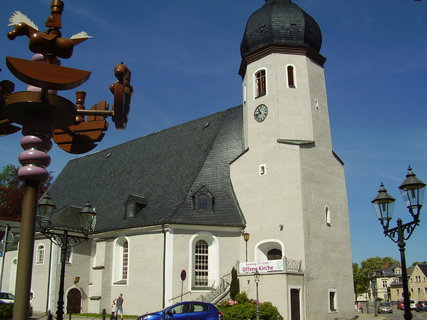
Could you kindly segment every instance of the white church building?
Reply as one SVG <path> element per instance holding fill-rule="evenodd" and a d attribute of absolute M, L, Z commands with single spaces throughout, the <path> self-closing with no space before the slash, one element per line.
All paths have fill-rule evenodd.
<path fill-rule="evenodd" d="M 69 161 L 49 189 L 49 194 L 59 213 L 68 210 L 72 214 L 74 206 L 83 207 L 88 200 L 96 208 L 97 220 L 95 231 L 90 240 L 74 247 L 68 257 L 65 280 L 65 308 L 86 313 L 100 313 L 103 309 L 110 310 L 113 298 L 123 292 L 125 314 L 137 315 L 158 310 L 182 300 L 216 301 L 227 298 L 232 266 L 237 267 L 241 290 L 255 299 L 254 271 L 260 272 L 259 291 L 260 300 L 272 302 L 286 320 L 351 319 L 354 315 L 354 302 L 349 219 L 343 163 L 332 148 L 324 70 L 325 59 L 320 53 L 322 38 L 320 28 L 314 19 L 290 0 L 267 0 L 249 18 L 243 35 L 239 73 L 242 77 L 243 101 L 241 105 Z M 32 277 L 33 307 L 35 311 L 55 310 L 59 283 L 60 249 L 40 234 L 36 238 Z M 11 250 L 6 257 L 2 291 L 14 291 L 17 253 Z M 184 269 L 187 276 L 183 282 L 179 276 Z M 249 239 L 244 240 L 243 233 L 249 234 Z"/>

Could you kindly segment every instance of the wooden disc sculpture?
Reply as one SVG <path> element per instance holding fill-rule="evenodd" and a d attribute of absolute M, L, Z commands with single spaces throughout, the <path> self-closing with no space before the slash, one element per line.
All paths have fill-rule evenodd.
<path fill-rule="evenodd" d="M 27 91 L 19 92 L 14 92 L 14 84 L 7 80 L 0 81 L 0 136 L 9 135 L 22 129 L 18 125 L 22 126 L 23 137 L 21 144 L 25 150 L 19 158 L 24 167 L 19 170 L 19 176 L 24 179 L 35 179 L 41 181 L 49 177 L 46 168 L 50 162 L 50 158 L 47 152 L 51 147 L 51 138 L 62 149 L 69 153 L 78 154 L 86 153 L 96 147 L 96 143 L 101 141 L 108 127 L 106 117 L 111 116 L 117 129 L 124 129 L 127 122 L 133 88 L 130 84 L 131 71 L 122 63 L 118 64 L 114 70 L 117 81 L 109 87 L 115 99 L 111 111 L 106 101 L 97 102 L 88 110 L 85 106 L 86 93 L 82 91 L 76 91 L 76 101 L 72 102 L 56 93 L 57 91 L 74 89 L 88 80 L 91 73 L 87 71 L 61 66 L 58 58 L 67 59 L 72 56 L 74 47 L 91 37 L 84 31 L 67 38 L 61 36 L 62 20 L 61 20 L 64 4 L 62 0 L 51 0 L 51 14 L 44 25 L 48 28 L 42 33 L 30 19 L 19 11 L 15 11 L 8 22 L 15 28 L 6 35 L 12 40 L 19 36 L 26 35 L 29 39 L 29 48 L 34 54 L 32 60 L 28 60 L 12 57 L 6 57 L 6 66 L 16 78 L 29 85 Z"/>

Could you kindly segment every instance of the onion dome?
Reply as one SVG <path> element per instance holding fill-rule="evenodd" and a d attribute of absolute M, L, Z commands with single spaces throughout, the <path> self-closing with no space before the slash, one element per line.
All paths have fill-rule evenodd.
<path fill-rule="evenodd" d="M 241 45 L 241 53 L 242 57 L 248 54 L 270 45 L 279 46 L 302 47 L 308 47 L 315 50 L 318 53 L 321 47 L 322 39 L 320 28 L 315 20 L 290 0 L 266 0 L 264 5 L 252 14 L 248 20 Z"/>

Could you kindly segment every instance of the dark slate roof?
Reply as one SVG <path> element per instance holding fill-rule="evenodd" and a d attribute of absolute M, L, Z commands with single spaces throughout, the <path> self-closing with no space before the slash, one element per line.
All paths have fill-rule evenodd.
<path fill-rule="evenodd" d="M 424 274 L 426 277 L 427 275 L 427 264 L 418 264 L 418 266 Z"/>
<path fill-rule="evenodd" d="M 83 207 L 88 200 L 97 212 L 96 232 L 162 224 L 181 224 L 231 226 L 244 226 L 245 222 L 234 196 L 230 180 L 229 163 L 243 152 L 242 132 L 242 107 L 240 106 L 198 119 L 89 155 L 69 161 L 49 189 L 49 193 L 57 208 L 71 205 Z M 214 196 L 214 210 L 194 211 L 192 195 L 203 186 Z M 143 203 L 143 209 L 132 218 L 125 218 L 125 203 L 129 200 Z"/>
<path fill-rule="evenodd" d="M 322 37 L 320 28 L 315 20 L 298 6 L 290 0 L 266 0 L 265 4 L 251 15 L 247 23 L 241 45 L 241 53 L 242 57 L 247 54 L 269 45 L 292 45 L 307 46 L 319 52 L 322 44 Z"/>

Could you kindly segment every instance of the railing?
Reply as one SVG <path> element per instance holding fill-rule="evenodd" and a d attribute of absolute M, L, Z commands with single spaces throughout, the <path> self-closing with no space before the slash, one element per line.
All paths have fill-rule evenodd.
<path fill-rule="evenodd" d="M 198 298 L 196 300 L 205 302 L 209 302 L 214 303 L 224 297 L 228 292 L 230 287 L 231 279 L 231 273 L 225 275 L 220 279 L 219 284 L 219 285 L 209 292 L 203 295 L 202 295 Z"/>
<path fill-rule="evenodd" d="M 287 272 L 297 272 L 301 273 L 302 271 L 302 260 L 296 260 L 292 259 L 284 258 L 286 269 Z"/>

